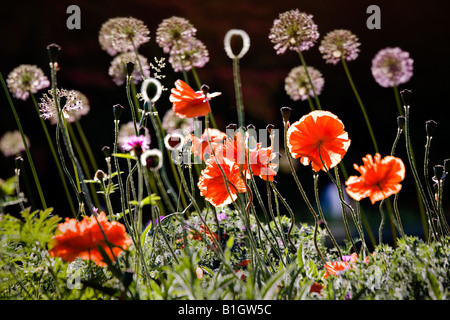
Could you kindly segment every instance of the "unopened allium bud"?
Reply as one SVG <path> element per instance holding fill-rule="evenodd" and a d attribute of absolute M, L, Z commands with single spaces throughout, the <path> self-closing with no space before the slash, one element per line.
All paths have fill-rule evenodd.
<path fill-rule="evenodd" d="M 397 119 L 398 128 L 403 130 L 405 125 L 405 120 L 406 120 L 404 116 L 398 116 Z"/>
<path fill-rule="evenodd" d="M 151 170 L 159 170 L 162 166 L 162 154 L 160 150 L 156 149 L 151 149 L 147 150 L 140 156 L 141 164 Z"/>
<path fill-rule="evenodd" d="M 231 59 L 240 59 L 248 52 L 250 45 L 250 39 L 247 33 L 243 30 L 235 29 L 230 29 L 226 34 L 224 39 L 224 43 L 225 49 L 227 56 Z M 241 50 L 238 54 L 234 54 L 234 53 L 231 47 L 231 40 L 233 36 L 239 36 L 242 41 L 242 48 Z"/>
<path fill-rule="evenodd" d="M 411 95 L 412 95 L 412 91 L 408 89 L 403 89 L 405 90 L 400 91 L 401 98 L 404 106 L 409 106 Z"/>
<path fill-rule="evenodd" d="M 427 136 L 432 137 L 434 133 L 438 123 L 433 120 L 428 120 L 430 121 L 426 121 L 426 130 Z"/>
<path fill-rule="evenodd" d="M 160 82 L 160 81 L 154 78 L 147 78 L 146 80 L 142 82 L 141 89 L 141 93 L 143 97 L 145 102 L 156 102 L 160 97 L 162 93 L 162 86 Z"/>
<path fill-rule="evenodd" d="M 114 118 L 115 120 L 119 120 L 121 116 L 122 112 L 124 108 L 124 107 L 119 104 L 117 104 L 113 106 L 113 112 Z"/>
<path fill-rule="evenodd" d="M 58 45 L 53 43 L 47 46 L 47 49 L 49 60 L 51 63 L 55 63 L 57 60 L 59 53 L 59 52 L 61 49 L 62 48 Z"/>
<path fill-rule="evenodd" d="M 433 167 L 434 171 L 435 177 L 437 180 L 443 180 L 445 178 L 446 174 L 444 168 L 445 167 L 441 165 L 437 165 Z"/>
<path fill-rule="evenodd" d="M 286 124 L 289 120 L 292 109 L 289 107 L 283 107 L 280 109 L 282 114 L 283 120 Z"/>

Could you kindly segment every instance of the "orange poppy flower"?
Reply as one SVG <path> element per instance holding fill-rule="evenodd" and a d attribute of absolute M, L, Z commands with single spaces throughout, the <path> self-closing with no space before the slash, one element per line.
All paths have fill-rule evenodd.
<path fill-rule="evenodd" d="M 273 151 L 272 147 L 262 148 L 260 143 L 258 143 L 256 149 L 251 151 L 249 155 L 250 161 L 251 170 L 253 175 L 258 176 L 262 179 L 268 181 L 273 181 L 275 176 L 277 172 L 276 169 L 278 164 L 273 162 L 276 156 L 276 155 Z"/>
<path fill-rule="evenodd" d="M 331 275 L 339 275 L 339 273 L 347 270 L 351 268 L 350 264 L 348 262 L 344 261 L 337 261 L 333 262 L 326 262 L 326 264 L 324 266 L 326 270 L 326 272 L 323 278 L 327 278 Z"/>
<path fill-rule="evenodd" d="M 211 147 L 215 150 L 216 146 L 221 145 L 227 137 L 227 135 L 221 131 L 217 129 L 206 128 L 200 138 L 199 138 L 194 135 L 190 135 L 189 138 L 191 141 L 191 151 L 195 157 L 199 156 L 205 163 L 208 158 L 204 156 L 208 155 L 211 156 L 212 152 Z M 208 139 L 208 134 L 210 139 L 211 145 L 209 144 Z"/>
<path fill-rule="evenodd" d="M 97 246 L 101 246 L 113 262 L 114 256 L 118 256 L 132 243 L 131 239 L 127 237 L 124 225 L 115 221 L 109 222 L 104 212 L 97 215 L 98 223 L 94 216 L 89 217 L 85 216 L 82 221 L 66 218 L 64 223 L 59 224 L 57 233 L 52 240 L 52 247 L 49 251 L 50 255 L 60 257 L 64 260 L 70 262 L 79 257 L 85 260 L 91 260 L 100 266 L 106 266 Z M 107 240 L 112 247 L 113 255 L 100 229 L 99 224 L 100 224 L 106 236 Z"/>
<path fill-rule="evenodd" d="M 313 170 L 316 171 L 325 170 L 320 157 L 328 169 L 337 165 L 342 159 L 346 153 L 350 144 L 350 140 L 342 122 L 337 116 L 327 111 L 317 110 L 311 112 L 292 124 L 287 131 L 287 145 L 293 158 L 300 158 L 300 162 L 304 165 L 311 163 Z"/>
<path fill-rule="evenodd" d="M 364 166 L 359 166 L 354 163 L 354 168 L 362 175 L 358 176 L 350 176 L 346 182 L 346 191 L 349 196 L 358 201 L 364 198 L 369 197 L 373 205 L 377 201 L 384 199 L 399 192 L 403 186 L 399 183 L 405 178 L 405 166 L 402 160 L 399 158 L 391 156 L 386 156 L 382 160 L 380 154 L 376 153 L 374 158 L 369 154 L 363 157 Z"/>
<path fill-rule="evenodd" d="M 191 118 L 203 116 L 207 115 L 211 110 L 209 102 L 210 99 L 221 94 L 217 92 L 210 94 L 203 91 L 195 91 L 187 84 L 181 80 L 177 80 L 175 83 L 175 88 L 171 88 L 171 94 L 169 97 L 170 102 L 172 102 L 172 108 L 177 116 L 181 118 Z"/>
<path fill-rule="evenodd" d="M 232 161 L 224 157 L 219 156 L 215 158 L 211 157 L 206 163 L 206 168 L 201 173 L 198 183 L 198 187 L 200 190 L 200 194 L 205 197 L 205 199 L 215 206 L 220 207 L 231 203 L 237 198 L 237 194 L 246 192 L 245 184 L 240 175 L 239 165 Z M 225 174 L 228 184 L 229 194 L 225 183 L 224 178 L 218 164 L 219 163 Z"/>

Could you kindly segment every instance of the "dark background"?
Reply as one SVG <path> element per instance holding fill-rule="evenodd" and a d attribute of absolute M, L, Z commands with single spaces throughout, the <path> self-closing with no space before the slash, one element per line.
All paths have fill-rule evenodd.
<path fill-rule="evenodd" d="M 398 89 L 412 89 L 411 112 L 412 137 L 420 173 L 422 169 L 425 140 L 425 121 L 432 119 L 439 122 L 431 151 L 430 166 L 443 163 L 444 159 L 450 158 L 450 131 L 448 114 L 449 60 L 449 4 L 443 1 L 244 1 L 167 0 L 93 1 L 2 1 L 0 8 L 1 49 L 0 70 L 5 80 L 11 70 L 21 64 L 34 64 L 41 67 L 50 79 L 46 49 L 47 44 L 56 43 L 62 47 L 59 63 L 58 83 L 63 88 L 79 90 L 89 97 L 91 110 L 81 121 L 101 169 L 106 169 L 101 148 L 113 143 L 113 125 L 112 106 L 119 103 L 127 107 L 125 88 L 116 86 L 108 74 L 111 57 L 99 47 L 98 35 L 101 25 L 109 18 L 130 16 L 143 20 L 150 30 L 151 40 L 140 48 L 139 52 L 153 62 L 153 57 L 167 57 L 155 42 L 156 28 L 163 19 L 173 16 L 185 17 L 198 29 L 197 36 L 209 49 L 210 60 L 204 68 L 198 70 L 201 81 L 223 94 L 213 100 L 212 106 L 219 128 L 223 130 L 227 124 L 237 122 L 231 59 L 227 57 L 223 48 L 223 39 L 227 31 L 232 28 L 245 30 L 251 38 L 251 49 L 241 61 L 241 77 L 247 124 L 252 122 L 259 130 L 271 122 L 277 128 L 282 128 L 280 108 L 289 105 L 292 109 L 291 122 L 295 121 L 310 111 L 307 102 L 293 101 L 284 92 L 284 79 L 292 68 L 301 64 L 298 55 L 291 51 L 278 56 L 268 38 L 268 33 L 279 13 L 296 8 L 313 15 L 321 36 L 318 43 L 304 54 L 306 62 L 323 73 L 325 84 L 320 99 L 323 108 L 336 114 L 344 123 L 352 142 L 344 161 L 349 175 L 358 174 L 352 167 L 354 163 L 362 164 L 362 157 L 374 151 L 364 119 L 341 65 L 326 64 L 318 51 L 319 42 L 327 32 L 340 28 L 349 29 L 359 37 L 361 51 L 357 60 L 348 63 L 352 75 L 369 115 L 382 156 L 389 155 L 397 130 L 396 119 L 398 115 L 392 88 L 382 88 L 373 79 L 370 69 L 372 57 L 382 48 L 398 46 L 409 53 L 414 60 L 414 77 Z M 48 204 L 61 216 L 70 216 L 56 169 L 31 100 L 24 101 L 13 99 L 24 129 L 31 142 L 31 151 Z M 421 234 L 419 214 L 412 175 L 407 161 L 404 140 L 400 141 L 396 154 L 406 163 L 407 172 L 399 202 L 407 233 Z M 281 171 L 277 177 L 279 189 L 303 222 L 312 220 L 290 174 Z M 5 95 L 0 94 L 0 134 L 17 128 Z M 66 26 L 67 6 L 77 4 L 81 10 L 81 30 L 69 30 Z M 381 30 L 369 30 L 366 26 L 367 6 L 377 4 L 381 10 Z M 6 179 L 14 174 L 14 159 L 0 155 L 0 177 Z M 377 231 L 379 221 L 378 205 L 371 205 L 367 198 L 360 202 Z M 313 202 L 312 179 L 310 167 L 301 167 L 297 171 Z M 167 64 L 164 86 L 171 88 L 175 79 L 183 77 Z M 157 104 L 161 115 L 171 107 L 166 90 Z M 320 177 L 321 187 L 330 182 L 323 173 Z M 125 112 L 121 121 L 131 120 L 131 115 Z M 446 197 L 444 204 L 447 213 L 450 207 Z M 30 184 L 33 189 L 34 185 L 29 171 Z M 54 135 L 54 127 L 49 126 L 50 132 Z M 35 191 L 35 202 L 40 202 Z M 154 138 L 152 148 L 157 144 Z"/>

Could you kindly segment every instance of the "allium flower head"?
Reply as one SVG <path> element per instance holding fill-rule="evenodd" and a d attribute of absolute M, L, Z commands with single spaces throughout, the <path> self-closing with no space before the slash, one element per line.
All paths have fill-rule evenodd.
<path fill-rule="evenodd" d="M 138 55 L 140 61 L 140 66 L 138 61 L 134 52 L 127 52 L 117 55 L 112 61 L 108 73 L 112 78 L 116 85 L 120 86 L 124 84 L 127 76 L 126 65 L 129 61 L 135 64 L 135 67 L 132 74 L 132 81 L 136 84 L 143 79 L 142 77 L 146 78 L 150 77 L 150 66 L 147 59 L 143 56 L 139 54 Z M 144 73 L 142 76 L 140 67 L 141 65 Z"/>
<path fill-rule="evenodd" d="M 50 86 L 50 82 L 41 69 L 34 65 L 23 64 L 19 66 L 12 70 L 8 76 L 7 81 L 7 85 L 9 90 L 15 98 L 23 100 L 27 100 L 29 96 L 30 92 L 35 93 L 42 89 L 46 88 Z"/>
<path fill-rule="evenodd" d="M 177 48 L 190 38 L 195 36 L 197 31 L 191 23 L 186 19 L 181 17 L 173 16 L 163 20 L 159 25 L 156 32 L 156 42 L 163 50 L 166 53 L 173 51 L 176 53 L 178 49 Z"/>
<path fill-rule="evenodd" d="M 74 109 L 73 109 L 66 111 L 66 115 L 68 115 L 67 121 L 71 123 L 76 122 L 74 121 L 80 120 L 81 117 L 89 113 L 90 109 L 89 101 L 88 99 L 84 94 L 77 90 L 72 90 L 75 92 L 77 101 L 81 101 L 81 104 L 80 108 Z M 56 115 L 55 117 L 50 117 L 50 122 L 52 125 L 56 124 L 58 120 Z"/>
<path fill-rule="evenodd" d="M 204 43 L 197 39 L 193 37 L 186 41 L 185 41 L 179 45 L 178 50 L 174 50 L 170 51 L 169 63 L 171 64 L 175 72 L 180 72 L 184 69 L 185 71 L 189 71 L 193 67 L 198 68 L 202 68 L 209 60 L 209 53 Z"/>
<path fill-rule="evenodd" d="M 356 35 L 355 35 L 348 30 L 339 29 L 327 33 L 321 42 L 321 45 L 319 46 L 319 50 L 325 59 L 326 63 L 330 63 L 336 65 L 342 58 L 348 61 L 354 60 L 358 57 L 360 49 L 359 48 L 360 44 Z"/>
<path fill-rule="evenodd" d="M 20 154 L 20 152 L 25 151 L 25 148 L 22 137 L 19 131 L 15 130 L 16 131 L 9 131 L 4 134 L 0 139 L 0 149 L 2 153 L 3 153 L 5 157 L 16 156 Z M 27 146 L 31 146 L 28 137 L 25 136 L 25 141 L 26 139 Z"/>
<path fill-rule="evenodd" d="M 372 74 L 378 84 L 383 87 L 394 87 L 409 81 L 413 74 L 413 61 L 408 52 L 404 51 L 397 47 L 392 48 L 388 47 L 379 51 L 373 59 L 371 68 Z"/>
<path fill-rule="evenodd" d="M 60 104 L 62 102 L 61 98 L 65 99 L 65 105 L 60 105 L 63 115 L 67 119 L 71 118 L 70 117 L 69 113 L 83 108 L 83 103 L 75 90 L 56 89 L 57 98 Z M 41 103 L 39 103 L 40 113 L 41 111 L 41 117 L 46 120 L 54 118 L 52 123 L 57 123 L 58 119 L 58 113 L 53 95 L 53 90 L 49 90 L 48 95 L 44 93 L 41 99 Z"/>
<path fill-rule="evenodd" d="M 136 156 L 140 156 L 143 152 L 149 149 L 149 143 L 147 139 L 144 135 L 134 136 L 136 135 L 132 135 L 128 137 L 128 138 L 125 142 L 121 147 L 124 151 L 129 151 L 132 155 Z"/>
<path fill-rule="evenodd" d="M 131 51 L 150 40 L 149 34 L 150 32 L 145 24 L 141 20 L 131 17 L 118 17 L 116 18 L 112 18 L 106 21 L 102 26 L 99 33 L 99 42 L 102 49 L 112 56 L 118 54 L 116 53 Z"/>
<path fill-rule="evenodd" d="M 300 51 L 305 51 L 313 47 L 319 37 L 318 26 L 312 21 L 313 16 L 295 9 L 279 14 L 278 19 L 275 19 L 269 34 L 269 38 L 274 45 L 274 48 L 278 54 L 283 54 L 287 49 L 299 52 Z"/>
<path fill-rule="evenodd" d="M 162 119 L 162 126 L 164 130 L 168 133 L 170 133 L 176 130 L 178 131 L 182 131 L 184 134 L 188 134 L 192 132 L 194 127 L 194 120 L 191 118 L 181 118 L 177 116 L 172 108 L 166 111 Z"/>
<path fill-rule="evenodd" d="M 314 97 L 314 92 L 309 81 L 304 67 L 300 66 L 292 69 L 288 75 L 285 79 L 285 92 L 289 95 L 293 101 L 301 100 L 307 100 L 309 96 Z M 323 88 L 324 84 L 324 78 L 322 77 L 322 73 L 313 67 L 308 66 L 307 69 L 314 87 L 315 92 L 318 96 L 320 94 Z"/>

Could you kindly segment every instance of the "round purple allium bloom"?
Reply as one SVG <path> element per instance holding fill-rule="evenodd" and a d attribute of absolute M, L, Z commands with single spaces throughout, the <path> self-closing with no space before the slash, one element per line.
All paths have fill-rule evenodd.
<path fill-rule="evenodd" d="M 78 110 L 78 111 L 84 107 L 83 102 L 79 97 L 76 90 L 56 89 L 56 93 L 58 101 L 61 101 L 61 98 L 65 98 L 65 102 L 64 106 L 60 105 L 64 118 L 70 119 L 70 113 L 73 111 Z M 58 122 L 58 113 L 53 94 L 53 90 L 49 90 L 48 95 L 44 93 L 41 98 L 41 102 L 38 104 L 40 109 L 42 119 L 48 120 L 51 119 L 53 125 Z"/>
<path fill-rule="evenodd" d="M 373 77 L 378 84 L 383 87 L 394 87 L 409 81 L 413 74 L 413 61 L 408 52 L 404 51 L 397 47 L 393 48 L 388 47 L 379 51 L 373 59 L 371 69 Z"/>
<path fill-rule="evenodd" d="M 139 156 L 145 151 L 149 149 L 149 142 L 147 137 L 143 135 L 135 136 L 137 135 L 130 135 L 126 140 L 121 147 L 123 151 L 128 151 L 134 156 Z"/>
<path fill-rule="evenodd" d="M 360 44 L 356 35 L 347 30 L 342 29 L 338 29 L 330 32 L 326 34 L 321 43 L 319 50 L 322 54 L 326 62 L 336 65 L 342 58 L 348 61 L 354 60 L 358 57 L 360 49 L 359 48 Z"/>
<path fill-rule="evenodd" d="M 17 129 L 13 131 L 9 131 L 4 134 L 0 139 L 0 150 L 4 155 L 6 157 L 14 156 L 18 156 L 22 151 L 25 151 L 25 148 L 21 134 Z M 28 147 L 31 145 L 27 136 L 24 137 Z"/>
<path fill-rule="evenodd" d="M 15 98 L 23 100 L 27 100 L 30 94 L 30 92 L 35 93 L 42 89 L 46 88 L 50 86 L 50 82 L 41 69 L 34 65 L 23 64 L 17 67 L 10 72 L 6 81 L 9 90 Z"/>
<path fill-rule="evenodd" d="M 269 34 L 269 38 L 274 45 L 277 54 L 283 54 L 287 49 L 299 52 L 300 51 L 305 51 L 313 47 L 319 37 L 318 26 L 312 21 L 313 16 L 295 9 L 279 14 L 278 19 L 275 19 Z"/>
<path fill-rule="evenodd" d="M 158 45 L 162 48 L 165 53 L 168 53 L 172 51 L 177 52 L 177 47 L 181 46 L 184 42 L 195 36 L 197 31 L 195 27 L 186 19 L 181 17 L 173 16 L 163 20 L 158 26 L 156 33 L 156 41 Z"/>
<path fill-rule="evenodd" d="M 146 78 L 150 77 L 150 66 L 146 58 L 138 53 L 138 55 L 140 62 L 140 66 L 137 61 L 135 52 L 126 52 L 118 55 L 112 60 L 108 73 L 112 78 L 115 83 L 119 86 L 124 84 L 127 76 L 126 65 L 129 61 L 135 64 L 135 66 L 132 75 L 132 81 L 136 84 L 143 79 L 142 77 Z M 141 74 L 141 65 L 143 70 L 144 75 Z"/>
<path fill-rule="evenodd" d="M 322 77 L 322 73 L 313 67 L 308 66 L 307 69 L 314 87 L 314 91 L 308 79 L 304 66 L 300 66 L 292 69 L 288 75 L 285 79 L 285 92 L 289 95 L 293 101 L 302 100 L 307 100 L 309 96 L 314 97 L 314 92 L 318 95 L 320 94 L 323 88 L 324 84 L 324 78 Z"/>
<path fill-rule="evenodd" d="M 113 56 L 121 52 L 133 51 L 143 44 L 150 40 L 149 34 L 150 32 L 147 27 L 142 21 L 132 17 L 118 17 L 116 18 L 112 18 L 106 21 L 102 26 L 99 32 L 99 42 L 103 50 L 107 51 L 107 53 Z"/>
<path fill-rule="evenodd" d="M 206 47 L 203 42 L 197 39 L 192 37 L 187 41 L 179 44 L 178 50 L 172 50 L 170 53 L 169 62 L 172 66 L 175 72 L 180 72 L 184 69 L 185 71 L 189 71 L 193 67 L 198 68 L 202 68 L 209 60 L 209 53 Z"/>

